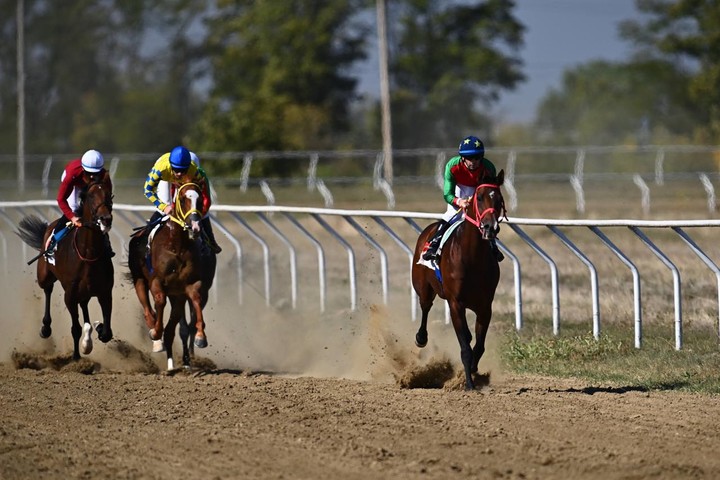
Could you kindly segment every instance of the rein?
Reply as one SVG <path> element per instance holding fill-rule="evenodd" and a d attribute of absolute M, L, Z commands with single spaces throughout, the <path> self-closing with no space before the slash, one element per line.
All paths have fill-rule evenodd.
<path fill-rule="evenodd" d="M 96 262 L 100 257 L 100 253 L 94 258 L 88 258 L 83 256 L 80 252 L 77 242 L 77 234 L 80 228 L 88 228 L 92 229 L 92 227 L 90 226 L 83 225 L 79 228 L 75 228 L 73 232 L 73 246 L 78 257 L 83 261 L 90 262 Z"/>

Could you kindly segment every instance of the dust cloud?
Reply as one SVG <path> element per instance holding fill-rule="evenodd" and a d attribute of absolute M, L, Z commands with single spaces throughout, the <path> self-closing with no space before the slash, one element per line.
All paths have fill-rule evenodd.
<path fill-rule="evenodd" d="M 404 388 L 439 388 L 462 377 L 458 346 L 452 326 L 436 320 L 428 323 L 429 343 L 423 350 L 414 345 L 414 336 L 420 322 L 411 322 L 406 308 L 363 303 L 356 311 L 335 309 L 330 313 L 320 313 L 318 306 L 293 309 L 287 300 L 276 299 L 274 305 L 267 306 L 261 292 L 248 288 L 242 304 L 224 288 L 216 301 L 212 298 L 204 310 L 209 348 L 195 350 L 195 367 L 234 370 L 250 374 L 261 373 L 289 376 L 329 377 L 397 384 Z M 69 316 L 63 302 L 61 285 L 56 284 L 51 303 L 53 335 L 48 339 L 39 338 L 45 296 L 35 282 L 33 269 L 18 274 L 13 280 L 15 288 L 3 288 L 0 301 L 8 307 L 2 309 L 0 326 L 5 334 L 0 337 L 0 360 L 13 362 L 17 367 L 67 369 L 72 345 Z M 124 267 L 116 266 L 112 324 L 115 339 L 104 345 L 93 334 L 94 350 L 84 360 L 78 371 L 104 371 L 152 374 L 166 370 L 166 353 L 151 354 L 151 345 L 134 290 L 123 275 Z M 492 332 L 488 339 L 486 356 L 480 366 L 499 372 L 498 362 L 493 360 Z M 94 298 L 90 304 L 91 322 L 103 318 Z M 173 352 L 176 365 L 180 365 L 181 348 L 177 336 Z M 230 272 L 220 276 L 218 283 L 229 286 L 233 280 Z M 435 308 L 443 308 L 439 300 Z"/>

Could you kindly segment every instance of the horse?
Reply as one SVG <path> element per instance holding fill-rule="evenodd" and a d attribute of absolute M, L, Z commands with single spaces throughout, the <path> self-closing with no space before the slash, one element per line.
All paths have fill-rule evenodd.
<path fill-rule="evenodd" d="M 81 227 L 75 227 L 57 244 L 54 266 L 41 252 L 37 265 L 37 282 L 45 294 L 45 310 L 40 333 L 41 338 L 48 338 L 52 335 L 50 305 L 50 299 L 54 284 L 58 279 L 64 290 L 64 302 L 72 318 L 71 330 L 73 341 L 73 360 L 81 359 L 80 353 L 87 355 L 94 349 L 91 336 L 93 329 L 89 319 L 88 304 L 92 297 L 97 297 L 102 313 L 103 321 L 94 323 L 99 340 L 107 344 L 112 338 L 111 320 L 112 306 L 112 291 L 114 284 L 114 271 L 112 261 L 106 250 L 107 236 L 112 225 L 112 193 L 104 179 L 93 180 L 80 195 Z M 20 220 L 16 234 L 28 245 L 43 252 L 57 221 L 50 224 L 31 214 Z M 78 304 L 82 311 L 84 324 L 80 327 L 78 315 Z"/>
<path fill-rule="evenodd" d="M 500 273 L 498 262 L 494 255 L 491 244 L 499 230 L 499 224 L 505 213 L 504 202 L 500 188 L 505 177 L 502 169 L 496 178 L 485 178 L 476 189 L 464 214 L 464 220 L 444 244 L 438 263 L 439 277 L 433 269 L 418 263 L 424 246 L 437 229 L 438 222 L 429 225 L 420 233 L 414 252 L 412 271 L 412 285 L 419 298 L 422 314 L 421 323 L 415 338 L 416 345 L 422 349 L 428 342 L 427 324 L 428 314 L 437 295 L 449 303 L 453 327 L 460 345 L 460 354 L 464 370 L 466 391 L 475 389 L 472 374 L 477 373 L 479 362 L 485 350 L 485 341 L 492 315 L 492 304 Z M 466 309 L 472 310 L 476 314 L 475 331 L 475 345 L 471 348 L 472 335 L 467 325 Z"/>
<path fill-rule="evenodd" d="M 207 302 L 209 292 L 215 272 L 216 260 L 215 255 L 202 241 L 200 232 L 202 187 L 196 183 L 186 182 L 179 185 L 176 191 L 174 202 L 174 213 L 158 226 L 148 247 L 149 226 L 135 234 L 130 241 L 128 262 L 130 277 L 143 310 L 143 314 L 153 345 L 153 352 L 166 351 L 168 370 L 174 370 L 172 347 L 175 335 L 175 328 L 180 322 L 180 333 L 183 349 L 183 367 L 190 369 L 190 355 L 194 352 L 193 345 L 202 348 L 207 347 L 203 309 Z M 171 310 L 167 325 L 163 327 L 163 314 L 169 299 Z M 188 302 L 191 310 L 191 324 L 185 322 L 185 306 Z M 150 294 L 153 298 L 155 312 L 150 304 Z"/>

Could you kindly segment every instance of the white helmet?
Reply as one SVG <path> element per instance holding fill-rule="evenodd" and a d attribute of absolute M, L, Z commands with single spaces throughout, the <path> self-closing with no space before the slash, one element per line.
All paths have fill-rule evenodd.
<path fill-rule="evenodd" d="M 95 150 L 89 150 L 83 154 L 81 162 L 84 170 L 91 173 L 97 173 L 103 168 L 104 164 L 104 159 L 101 153 Z"/>
<path fill-rule="evenodd" d="M 196 164 L 196 166 L 200 167 L 200 160 L 199 158 L 194 152 L 190 151 L 191 162 Z"/>

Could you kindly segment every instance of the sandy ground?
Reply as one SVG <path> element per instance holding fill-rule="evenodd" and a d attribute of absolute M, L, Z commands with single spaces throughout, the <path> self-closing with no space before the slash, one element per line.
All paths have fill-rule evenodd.
<path fill-rule="evenodd" d="M 491 330 L 488 356 L 479 364 L 486 384 L 476 392 L 464 392 L 458 385 L 459 351 L 451 328 L 438 320 L 430 324 L 430 344 L 422 351 L 412 345 L 416 325 L 388 309 L 364 305 L 360 312 L 342 312 L 321 317 L 271 309 L 238 312 L 237 307 L 208 306 L 210 345 L 198 360 L 198 372 L 164 372 L 164 355 L 151 355 L 133 292 L 120 280 L 116 286 L 114 323 L 115 339 L 108 344 L 95 343 L 95 350 L 78 362 L 70 362 L 69 319 L 61 304 L 60 287 L 53 296 L 54 330 L 50 340 L 39 339 L 42 300 L 31 274 L 25 274 L 3 292 L 0 380 L 0 400 L 5 407 L 0 422 L 0 479 L 73 478 L 89 479 L 262 478 L 308 479 L 365 478 L 720 478 L 720 457 L 716 454 L 720 428 L 720 401 L 715 397 L 669 392 L 646 392 L 620 386 L 590 385 L 582 381 L 513 376 L 503 372 L 494 356 L 495 332 Z M 407 388 L 424 380 L 442 388 Z"/>

